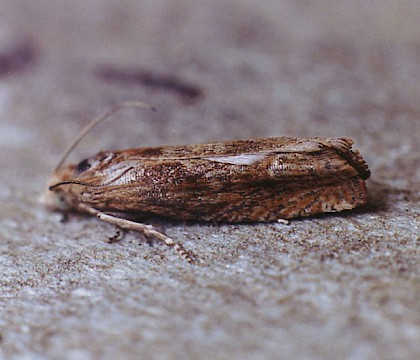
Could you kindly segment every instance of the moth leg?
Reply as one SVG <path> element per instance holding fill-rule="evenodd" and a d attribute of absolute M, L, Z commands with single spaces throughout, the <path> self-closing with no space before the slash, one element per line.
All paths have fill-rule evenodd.
<path fill-rule="evenodd" d="M 110 242 L 108 243 L 115 243 L 121 241 L 125 234 L 125 230 L 120 228 L 116 227 L 116 231 L 114 236 L 110 237 L 108 241 Z"/>
<path fill-rule="evenodd" d="M 193 255 L 189 252 L 180 244 L 175 241 L 169 237 L 157 231 L 150 225 L 139 223 L 132 221 L 120 218 L 107 214 L 98 211 L 97 216 L 100 220 L 107 222 L 116 226 L 122 229 L 134 231 L 139 232 L 146 236 L 151 236 L 160 240 L 164 242 L 169 246 L 173 247 L 178 253 L 182 257 L 190 263 L 193 263 L 194 261 Z"/>
<path fill-rule="evenodd" d="M 67 212 L 63 212 L 62 214 L 61 212 L 60 223 L 65 223 L 67 222 L 69 218 L 69 214 Z"/>

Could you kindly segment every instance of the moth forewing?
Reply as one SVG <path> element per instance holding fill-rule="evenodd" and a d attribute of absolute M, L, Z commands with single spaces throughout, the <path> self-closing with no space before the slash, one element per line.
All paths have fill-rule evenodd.
<path fill-rule="evenodd" d="M 123 228 L 154 236 L 175 247 L 183 257 L 192 260 L 190 254 L 168 237 L 153 230 L 150 226 L 130 221 L 126 218 L 132 214 L 160 216 L 181 220 L 224 222 L 250 222 L 273 221 L 330 212 L 347 210 L 366 203 L 367 193 L 365 181 L 370 175 L 369 169 L 359 152 L 351 150 L 353 140 L 346 138 L 304 138 L 278 137 L 192 145 L 131 149 L 109 152 L 102 152 L 75 165 L 58 166 L 49 183 L 49 195 L 45 197 L 48 206 L 59 210 L 70 209 L 97 215 L 99 219 Z M 118 213 L 120 217 L 115 217 L 110 213 Z"/>
<path fill-rule="evenodd" d="M 347 139 L 298 139 L 285 137 L 198 145 L 203 155 L 196 154 L 194 146 L 172 146 L 156 148 L 129 149 L 121 151 L 100 153 L 94 157 L 83 161 L 76 166 L 64 168 L 62 184 L 54 187 L 77 210 L 82 211 L 81 205 L 105 212 L 151 214 L 183 220 L 238 222 L 276 221 L 281 218 L 291 218 L 354 208 L 366 202 L 366 188 L 364 180 L 369 174 L 366 166 L 359 154 L 350 151 L 351 141 Z M 295 152 L 288 143 L 297 144 Z M 338 142 L 341 148 L 333 147 Z M 272 147 L 278 141 L 279 147 Z M 346 150 L 343 144 L 348 144 Z M 73 168 L 73 175 L 69 176 Z"/>

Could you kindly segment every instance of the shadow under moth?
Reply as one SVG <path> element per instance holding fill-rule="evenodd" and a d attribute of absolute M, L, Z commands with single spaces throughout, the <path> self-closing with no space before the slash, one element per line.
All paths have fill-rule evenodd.
<path fill-rule="evenodd" d="M 134 215 L 145 216 L 161 216 L 174 219 L 231 223 L 244 222 L 271 222 L 323 213 L 352 209 L 367 202 L 367 192 L 365 180 L 371 175 L 368 167 L 358 150 L 352 150 L 353 139 L 345 138 L 300 138 L 286 137 L 264 138 L 181 146 L 164 146 L 101 152 L 76 164 L 63 165 L 71 151 L 90 130 L 123 106 L 152 107 L 139 102 L 128 102 L 120 104 L 97 118 L 85 128 L 64 154 L 48 183 L 48 189 L 42 200 L 51 209 L 66 212 L 71 210 L 90 214 L 121 229 L 135 231 L 157 238 L 174 247 L 182 257 L 192 262 L 194 256 L 174 240 L 154 229 L 153 226 L 130 220 Z"/>

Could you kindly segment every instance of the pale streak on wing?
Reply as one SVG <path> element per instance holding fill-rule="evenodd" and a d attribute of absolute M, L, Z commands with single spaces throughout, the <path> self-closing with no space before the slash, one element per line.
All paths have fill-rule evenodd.
<path fill-rule="evenodd" d="M 165 153 L 161 156 L 145 156 L 131 155 L 130 159 L 134 161 L 142 160 L 149 161 L 159 161 L 182 160 L 190 160 L 201 159 L 224 163 L 242 165 L 251 165 L 256 162 L 260 161 L 270 154 L 293 153 L 310 153 L 319 151 L 324 147 L 331 147 L 330 143 L 320 140 L 307 140 L 303 139 L 300 143 L 287 144 L 267 149 L 263 149 L 259 152 L 252 150 L 254 152 L 231 155 L 223 155 L 217 156 L 194 154 L 189 155 L 184 154 L 176 155 L 170 153 Z M 225 149 L 223 147 L 219 148 L 216 146 L 215 150 L 219 149 L 223 152 Z"/>
<path fill-rule="evenodd" d="M 225 156 L 207 157 L 203 157 L 207 160 L 216 162 L 229 164 L 236 165 L 252 165 L 256 163 L 261 161 L 271 153 L 269 152 L 267 153 L 242 154 L 236 155 Z"/>
<path fill-rule="evenodd" d="M 266 151 L 262 151 L 257 153 L 248 153 L 232 155 L 220 156 L 208 156 L 198 157 L 200 158 L 216 162 L 237 165 L 252 165 L 263 160 L 268 156 L 272 154 L 289 153 L 299 153 L 314 152 L 318 151 L 322 148 L 322 144 L 318 141 L 307 141 L 305 142 L 291 145 L 287 145 L 277 148 L 270 149 Z"/>
<path fill-rule="evenodd" d="M 268 156 L 272 154 L 288 153 L 297 152 L 312 152 L 319 151 L 321 148 L 320 142 L 308 141 L 300 144 L 294 144 L 289 146 L 285 146 L 264 151 L 256 153 L 247 153 L 234 155 L 220 156 L 209 156 L 199 157 L 211 161 L 217 162 L 236 165 L 252 165 L 263 160 Z"/>

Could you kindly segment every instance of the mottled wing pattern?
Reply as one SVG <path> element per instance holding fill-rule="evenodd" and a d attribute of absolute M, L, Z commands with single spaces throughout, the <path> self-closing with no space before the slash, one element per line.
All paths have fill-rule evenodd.
<path fill-rule="evenodd" d="M 367 202 L 365 179 L 369 177 L 369 169 L 360 154 L 351 150 L 352 140 L 344 138 L 320 138 L 304 139 L 283 137 L 279 138 L 258 139 L 221 143 L 136 149 L 102 153 L 67 170 L 67 178 L 79 183 L 61 186 L 70 203 L 78 202 L 101 211 L 129 213 L 150 214 L 189 220 L 234 222 L 251 221 L 272 221 L 282 218 L 289 218 L 350 209 Z"/>

